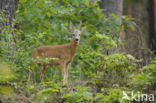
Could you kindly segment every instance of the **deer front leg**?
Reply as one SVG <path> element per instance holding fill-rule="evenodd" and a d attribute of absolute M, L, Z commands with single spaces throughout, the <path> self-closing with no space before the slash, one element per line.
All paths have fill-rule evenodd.
<path fill-rule="evenodd" d="M 70 62 L 69 61 L 66 65 L 65 72 L 65 80 L 67 83 L 68 79 L 68 67 Z"/>
<path fill-rule="evenodd" d="M 62 71 L 63 84 L 66 84 L 67 83 L 67 79 L 65 78 L 67 78 L 66 69 L 66 63 L 61 63 L 61 73 Z"/>
<path fill-rule="evenodd" d="M 41 71 L 40 76 L 41 82 L 44 82 L 43 75 L 46 69 L 46 65 L 44 65 Z"/>

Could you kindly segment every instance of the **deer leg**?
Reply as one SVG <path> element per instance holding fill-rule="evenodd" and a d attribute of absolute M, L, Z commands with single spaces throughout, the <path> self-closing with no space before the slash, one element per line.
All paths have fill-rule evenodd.
<path fill-rule="evenodd" d="M 63 80 L 63 84 L 66 84 L 66 71 L 65 73 L 66 68 L 66 64 L 65 63 L 61 63 L 61 69 Z"/>
<path fill-rule="evenodd" d="M 40 76 L 41 82 L 44 82 L 43 75 L 46 69 L 46 65 L 44 65 L 41 71 Z"/>
<path fill-rule="evenodd" d="M 36 68 L 36 64 L 35 66 L 32 70 L 28 78 L 28 82 L 29 82 Z"/>
<path fill-rule="evenodd" d="M 66 64 L 65 73 L 65 80 L 67 83 L 68 79 L 68 69 L 69 63 Z"/>

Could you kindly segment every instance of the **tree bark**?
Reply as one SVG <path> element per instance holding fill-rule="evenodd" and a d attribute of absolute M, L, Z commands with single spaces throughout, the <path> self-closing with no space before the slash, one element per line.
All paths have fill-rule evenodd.
<path fill-rule="evenodd" d="M 109 14 L 114 14 L 118 16 L 119 17 L 123 16 L 122 15 L 123 9 L 123 0 L 103 0 L 99 2 L 99 5 L 103 12 L 106 17 L 109 17 L 111 15 Z M 124 37 L 123 29 L 122 31 L 121 29 L 119 36 L 119 38 L 122 42 L 122 40 Z M 113 48 L 113 49 L 107 51 L 107 54 L 111 54 L 115 53 L 115 49 L 117 48 Z M 123 48 L 121 47 L 119 47 L 118 50 L 119 54 L 122 50 L 123 52 Z"/>
<path fill-rule="evenodd" d="M 17 8 L 18 2 L 20 0 L 1 0 L 0 3 L 0 10 L 2 11 L 3 10 L 5 14 L 5 15 L 9 16 L 9 23 L 7 23 L 7 25 L 11 25 L 12 20 L 15 19 L 15 16 Z"/>
<path fill-rule="evenodd" d="M 132 17 L 132 1 L 128 0 L 125 0 L 124 3 L 124 8 L 123 6 L 124 10 L 123 11 L 125 15 L 129 16 L 127 17 Z"/>
<path fill-rule="evenodd" d="M 155 14 L 156 16 L 155 11 L 156 13 L 155 9 L 154 4 L 155 6 L 155 1 L 153 0 L 148 0 L 148 4 L 147 8 L 148 14 L 148 20 L 149 24 L 148 25 L 149 28 L 148 29 L 149 33 L 148 31 L 149 35 L 149 47 L 153 52 L 154 56 L 156 56 L 156 31 L 155 27 L 156 29 L 155 25 L 156 27 Z"/>
<path fill-rule="evenodd" d="M 1 42 L 3 42 L 1 46 L 0 45 L 1 50 L 3 47 L 3 49 L 5 48 L 9 50 L 7 51 L 11 52 L 5 55 L 12 56 L 14 54 L 15 50 L 16 50 L 15 45 L 16 40 L 14 34 L 15 36 L 14 31 L 14 25 L 13 27 L 12 23 L 15 18 L 15 16 L 19 0 L 1 0 L 0 3 L 0 16 L 1 14 L 0 23 L 0 38 Z"/>
<path fill-rule="evenodd" d="M 148 35 L 148 25 L 147 12 L 145 7 L 148 5 L 144 5 L 143 6 L 142 1 L 135 1 L 129 0 L 125 0 L 124 3 L 124 15 L 128 15 L 126 16 L 134 18 L 136 25 L 133 25 L 134 29 L 135 30 L 130 29 L 130 27 L 127 31 L 126 29 L 125 44 L 126 52 L 129 54 L 131 54 L 136 57 L 136 58 L 140 60 L 140 59 L 144 61 L 140 63 L 142 64 L 141 65 L 143 64 L 144 65 L 148 64 L 149 60 L 149 52 L 147 44 L 148 44 L 148 37 L 147 39 Z"/>
<path fill-rule="evenodd" d="M 154 18 L 155 22 L 155 34 L 156 32 L 156 0 L 154 0 L 154 12 L 155 20 Z"/>
<path fill-rule="evenodd" d="M 100 4 L 100 8 L 103 9 L 103 13 L 107 16 L 108 16 L 113 13 L 117 15 L 117 16 L 121 16 L 122 15 L 123 5 L 123 0 L 103 0 L 98 4 Z"/>

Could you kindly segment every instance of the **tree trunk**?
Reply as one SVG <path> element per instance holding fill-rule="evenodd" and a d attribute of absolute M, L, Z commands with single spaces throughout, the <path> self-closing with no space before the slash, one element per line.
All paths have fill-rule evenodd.
<path fill-rule="evenodd" d="M 123 10 L 124 14 L 128 16 L 128 17 L 132 17 L 132 1 L 128 0 L 125 0 L 124 3 L 124 8 L 123 6 L 124 9 Z"/>
<path fill-rule="evenodd" d="M 155 22 L 155 36 L 156 34 L 156 0 L 154 0 L 154 12 L 155 20 L 154 18 Z"/>
<path fill-rule="evenodd" d="M 16 9 L 17 11 L 18 0 L 1 0 L 0 3 L 0 10 L 2 11 L 3 10 L 6 16 L 9 16 L 9 23 L 5 24 L 7 25 L 11 25 L 12 20 L 15 19 Z"/>
<path fill-rule="evenodd" d="M 148 5 L 147 9 L 148 13 L 148 17 L 149 27 L 148 25 L 149 28 L 148 29 L 149 33 L 148 31 L 149 35 L 149 47 L 153 52 L 154 56 L 156 56 L 156 30 L 155 27 L 156 29 L 155 25 L 156 27 L 155 21 L 156 23 L 155 19 L 154 15 L 155 17 L 155 11 L 156 13 L 154 5 L 155 5 L 155 4 L 154 0 L 148 0 Z"/>
<path fill-rule="evenodd" d="M 123 16 L 122 15 L 123 7 L 123 0 L 103 0 L 99 2 L 99 5 L 103 12 L 106 17 L 109 17 L 111 13 L 112 15 L 112 13 L 118 16 L 119 17 Z M 124 39 L 124 34 L 122 29 L 119 35 L 120 40 L 122 41 L 123 37 Z M 113 48 L 113 49 L 107 51 L 107 54 L 111 54 L 115 53 L 115 49 L 117 48 Z M 118 48 L 118 52 L 120 52 L 124 50 L 122 49 L 124 48 L 120 47 Z"/>
<path fill-rule="evenodd" d="M 15 16 L 17 8 L 18 2 L 20 0 L 1 0 L 0 3 L 0 17 L 1 15 L 0 22 L 0 39 L 2 43 L 2 45 L 0 45 L 0 49 L 2 50 L 3 49 L 5 50 L 6 48 L 8 52 L 9 53 L 5 55 L 8 56 L 12 57 L 12 54 L 13 56 L 15 49 L 16 51 L 15 44 L 16 40 L 14 34 L 15 36 L 14 31 L 14 25 L 13 27 L 12 23 L 15 18 Z"/>
<path fill-rule="evenodd" d="M 132 54 L 134 56 L 138 59 L 141 60 L 143 59 L 145 61 L 141 62 L 141 65 L 145 65 L 148 64 L 149 60 L 149 50 L 146 48 L 148 48 L 147 43 L 148 45 L 148 33 L 147 35 L 148 31 L 147 29 L 148 27 L 147 12 L 145 7 L 147 6 L 145 5 L 144 4 L 143 6 L 142 1 L 137 1 L 125 0 L 124 3 L 124 15 L 128 15 L 126 16 L 134 18 L 135 22 L 138 25 L 134 25 L 135 30 L 130 29 L 130 27 L 127 31 L 126 29 L 125 43 L 125 47 L 128 54 Z"/>
<path fill-rule="evenodd" d="M 122 12 L 123 8 L 122 10 L 123 6 L 123 0 L 102 0 L 102 2 L 100 2 L 100 8 L 103 9 L 103 13 L 107 16 L 108 16 L 112 13 L 117 14 L 115 15 L 121 16 L 122 14 Z"/>

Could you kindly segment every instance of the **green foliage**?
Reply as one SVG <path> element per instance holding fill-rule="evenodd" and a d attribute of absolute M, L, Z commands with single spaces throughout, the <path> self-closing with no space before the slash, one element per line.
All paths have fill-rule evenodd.
<path fill-rule="evenodd" d="M 134 75 L 134 80 L 135 88 L 137 88 L 141 90 L 143 87 L 146 88 L 147 88 L 148 85 L 152 85 L 156 83 L 156 58 L 153 59 L 155 60 L 152 60 L 150 64 L 146 66 L 145 66 L 141 69 L 140 70 L 140 74 L 136 75 L 135 77 Z"/>
<path fill-rule="evenodd" d="M 90 103 L 93 99 L 93 94 L 87 90 L 89 90 L 89 88 L 85 87 L 81 87 L 79 86 L 72 89 L 75 89 L 73 90 L 68 93 L 64 95 L 64 98 L 67 98 L 65 102 L 66 103 L 82 103 L 85 102 L 83 103 L 88 102 L 90 101 Z"/>
<path fill-rule="evenodd" d="M 121 54 L 112 54 L 114 55 L 104 56 L 105 64 L 106 67 L 104 68 L 116 69 L 116 71 L 120 72 L 124 71 L 128 71 L 132 69 L 134 69 L 135 63 L 134 64 L 135 60 L 134 57 L 130 55 L 127 55 L 125 56 Z"/>
<path fill-rule="evenodd" d="M 8 64 L 4 63 L 0 64 L 0 72 L 1 70 L 0 75 L 0 83 L 5 83 L 11 81 L 15 78 L 15 74 L 13 72 L 10 68 Z"/>
<path fill-rule="evenodd" d="M 0 94 L 1 98 L 2 96 L 6 97 L 4 96 L 8 97 L 11 97 L 15 95 L 15 91 L 13 87 L 11 86 L 0 86 Z"/>
<path fill-rule="evenodd" d="M 129 101 L 123 98 L 124 97 L 123 90 L 119 89 L 107 88 L 102 88 L 102 89 L 100 93 L 92 92 L 95 91 L 90 88 L 91 87 L 81 86 L 74 86 L 73 84 L 69 86 L 62 87 L 59 83 L 50 82 L 46 82 L 44 85 L 46 88 L 42 90 L 37 92 L 37 98 L 30 98 L 33 99 L 31 100 L 36 99 L 36 102 L 40 101 L 41 102 L 48 102 L 52 101 L 56 103 L 64 102 L 65 103 L 90 103 L 95 102 L 100 103 L 98 102 L 111 103 L 130 103 Z"/>
<path fill-rule="evenodd" d="M 106 103 L 130 103 L 130 101 L 128 101 L 122 98 L 125 97 L 123 95 L 123 91 L 122 91 L 119 89 L 109 89 L 108 91 L 108 95 L 104 97 L 103 102 Z"/>
<path fill-rule="evenodd" d="M 4 63 L 0 63 L 0 84 L 4 84 L 9 83 L 8 85 L 0 85 L 0 98 L 1 96 L 5 96 L 12 97 L 15 93 L 15 88 L 14 90 L 15 85 L 12 83 L 10 82 L 13 81 L 15 78 L 15 74 L 11 69 L 9 65 L 3 62 Z"/>
<path fill-rule="evenodd" d="M 59 102 L 64 101 L 66 103 L 80 103 L 85 102 L 90 103 L 88 102 L 93 101 L 94 97 L 93 96 L 93 92 L 92 94 L 89 87 L 78 86 L 66 87 L 62 87 L 59 83 L 49 82 L 45 82 L 44 85 L 47 88 L 40 90 L 42 91 L 37 91 L 36 102 L 41 101 L 39 102 L 43 101 L 42 102 L 52 101 L 56 103 L 61 103 Z M 28 89 L 26 90 L 30 91 L 32 89 L 32 85 L 31 85 L 27 87 Z M 31 98 L 32 100 L 36 98 Z M 34 87 L 33 91 L 35 89 Z M 38 89 L 40 89 L 39 87 Z"/>

